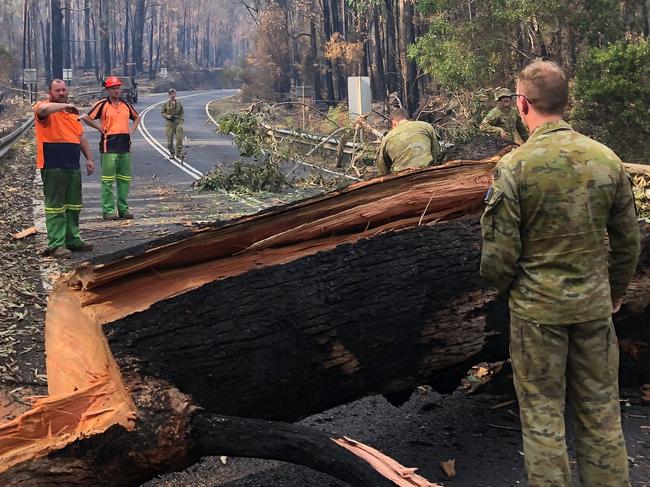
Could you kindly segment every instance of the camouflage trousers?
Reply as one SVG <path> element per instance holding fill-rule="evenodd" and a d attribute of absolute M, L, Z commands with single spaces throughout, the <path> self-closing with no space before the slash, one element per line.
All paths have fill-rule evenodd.
<path fill-rule="evenodd" d="M 171 157 L 175 156 L 179 158 L 182 156 L 183 136 L 183 122 L 169 122 L 169 120 L 166 124 L 166 129 L 167 145 Z M 174 138 L 176 141 L 176 146 L 174 149 Z"/>
<path fill-rule="evenodd" d="M 519 402 L 526 470 L 530 487 L 571 487 L 571 475 L 565 437 L 565 402 L 567 398 L 575 417 L 575 448 L 581 485 L 585 487 L 609 487 L 630 486 L 627 454 L 621 426 L 618 384 L 619 351 L 616 335 L 611 318 L 569 325 L 540 325 L 511 315 L 510 338 L 511 356 L 515 388 Z"/>

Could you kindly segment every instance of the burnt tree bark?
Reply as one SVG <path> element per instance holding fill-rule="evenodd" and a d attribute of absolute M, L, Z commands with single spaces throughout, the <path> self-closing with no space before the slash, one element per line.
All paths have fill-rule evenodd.
<path fill-rule="evenodd" d="M 145 22 L 146 18 L 145 13 L 146 5 L 145 0 L 136 0 L 136 6 L 132 24 L 132 60 L 135 64 L 135 71 L 140 74 L 144 69 L 144 36 Z M 153 6 L 152 10 L 156 8 Z"/>
<path fill-rule="evenodd" d="M 52 79 L 63 79 L 63 14 L 61 8 L 61 4 L 60 0 L 51 0 L 51 26 L 52 40 L 51 44 L 52 48 L 51 54 L 52 58 L 51 75 Z"/>
<path fill-rule="evenodd" d="M 110 42 L 109 21 L 109 6 L 107 0 L 99 0 L 99 29 L 100 47 L 102 58 L 102 74 L 104 78 L 110 76 L 112 71 Z"/>
<path fill-rule="evenodd" d="M 93 52 L 91 46 L 91 32 L 90 25 L 91 9 L 91 5 L 90 0 L 84 0 L 83 5 L 84 15 L 83 19 L 84 45 L 83 68 L 90 69 L 93 65 Z"/>
<path fill-rule="evenodd" d="M 325 58 L 325 77 L 327 93 L 327 102 L 331 104 L 336 100 L 334 89 L 334 68 L 331 60 Z M 328 42 L 331 38 L 333 33 L 332 30 L 330 6 L 329 0 L 322 1 L 323 19 L 324 42 Z"/>
<path fill-rule="evenodd" d="M 136 371 L 165 380 L 192 396 L 201 407 L 221 414 L 289 421 L 354 400 L 365 392 L 392 393 L 424 383 L 436 372 L 456 365 L 466 370 L 476 361 L 506 358 L 505 329 L 507 322 L 504 306 L 492 304 L 493 292 L 483 290 L 478 273 L 478 252 L 468 255 L 467 250 L 481 246 L 476 217 L 429 227 L 420 227 L 367 240 L 301 259 L 283 266 L 257 270 L 238 277 L 211 283 L 105 326 L 111 349 L 123 371 Z M 443 286 L 436 285 L 451 267 L 455 277 Z M 490 317 L 484 325 L 472 317 Z"/>

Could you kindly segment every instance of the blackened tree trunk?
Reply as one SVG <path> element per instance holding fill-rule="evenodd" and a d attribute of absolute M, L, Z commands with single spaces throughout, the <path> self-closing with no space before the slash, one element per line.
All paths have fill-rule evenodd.
<path fill-rule="evenodd" d="M 99 0 L 99 6 L 100 16 L 99 21 L 100 41 L 102 57 L 102 73 L 104 78 L 110 76 L 112 71 L 109 24 L 109 4 L 108 0 Z"/>
<path fill-rule="evenodd" d="M 210 49 L 211 27 L 211 23 L 210 25 L 211 17 L 207 16 L 206 22 L 203 43 L 202 63 L 206 67 L 210 67 Z"/>
<path fill-rule="evenodd" d="M 23 30 L 22 35 L 22 65 L 23 73 L 27 65 L 27 34 L 28 16 L 27 3 L 25 0 L 23 7 Z M 23 84 L 23 90 L 25 87 Z"/>
<path fill-rule="evenodd" d="M 341 69 L 338 65 L 333 65 L 333 74 L 335 79 L 335 83 L 337 96 L 337 100 L 340 101 L 345 99 L 347 95 L 347 81 Z M 328 0 L 331 2 L 330 9 L 333 32 L 343 33 L 343 29 L 339 9 L 339 0 Z"/>
<path fill-rule="evenodd" d="M 144 49 L 145 8 L 145 0 L 136 0 L 135 7 L 135 12 L 132 24 L 132 60 L 135 64 L 135 70 L 139 73 L 144 70 L 144 57 L 143 53 Z"/>
<path fill-rule="evenodd" d="M 125 0 L 125 21 L 124 25 L 123 46 L 123 76 L 130 76 L 131 74 L 129 68 L 129 41 L 129 27 L 131 22 L 130 15 L 130 0 Z"/>
<path fill-rule="evenodd" d="M 327 97 L 328 103 L 333 103 L 335 100 L 333 66 L 331 60 L 327 59 L 325 61 L 326 70 L 325 68 L 325 76 L 327 92 Z M 329 0 L 325 0 L 322 2 L 323 10 L 323 19 L 324 37 L 326 42 L 330 40 L 332 36 L 331 16 Z"/>
<path fill-rule="evenodd" d="M 51 44 L 52 48 L 52 78 L 63 79 L 63 17 L 60 0 L 51 0 L 51 14 L 52 36 L 52 40 Z"/>
<path fill-rule="evenodd" d="M 150 28 L 149 32 L 148 53 L 148 64 L 149 72 L 148 76 L 149 80 L 155 79 L 155 68 L 153 62 L 154 38 L 154 29 L 156 24 L 157 10 L 155 6 L 152 6 L 151 9 Z M 160 43 L 159 39 L 158 46 Z"/>
<path fill-rule="evenodd" d="M 399 0 L 400 10 L 400 35 L 399 39 L 400 51 L 400 62 L 402 74 L 402 100 L 408 112 L 412 115 L 416 112 L 419 102 L 419 95 L 418 86 L 416 80 L 416 63 L 408 58 L 408 47 L 415 42 L 415 34 L 413 21 L 414 13 L 414 6 L 411 0 Z"/>
<path fill-rule="evenodd" d="M 48 86 L 52 79 L 51 59 L 50 24 L 49 20 L 45 21 L 45 24 L 42 19 L 40 23 L 41 34 L 42 38 L 43 56 L 45 71 L 46 82 Z"/>
<path fill-rule="evenodd" d="M 314 87 L 314 97 L 316 101 L 322 100 L 321 70 L 320 67 L 318 47 L 318 35 L 314 18 L 310 18 L 310 36 L 312 79 Z"/>
<path fill-rule="evenodd" d="M 378 98 L 384 98 L 388 95 L 387 91 L 386 78 L 384 67 L 384 60 L 383 45 L 381 37 L 381 33 L 379 19 L 380 14 L 378 5 L 373 10 L 373 20 L 372 18 L 374 37 L 374 46 L 375 62 L 374 62 L 377 75 L 376 80 L 376 85 Z"/>
<path fill-rule="evenodd" d="M 90 0 L 84 0 L 84 17 L 83 21 L 84 31 L 84 56 L 83 67 L 86 69 L 90 69 L 93 65 L 93 60 L 91 44 L 91 31 L 90 27 L 91 7 Z"/>
<path fill-rule="evenodd" d="M 70 7 L 70 1 L 66 0 L 65 4 L 64 15 L 64 35 L 63 44 L 63 64 L 64 68 L 71 68 L 71 43 L 72 36 L 71 27 L 71 21 L 70 16 L 71 12 Z"/>
<path fill-rule="evenodd" d="M 386 26 L 385 33 L 386 51 L 385 49 L 386 58 L 387 84 L 389 92 L 394 92 L 398 90 L 398 73 L 396 59 L 397 52 L 396 41 L 397 37 L 396 34 L 395 9 L 394 0 L 385 0 L 385 4 Z"/>
<path fill-rule="evenodd" d="M 97 26 L 94 15 L 91 15 L 91 23 L 93 35 L 93 65 L 95 77 L 98 82 L 100 81 L 100 56 L 98 50 L 100 47 L 100 39 L 98 35 L 98 31 Z"/>

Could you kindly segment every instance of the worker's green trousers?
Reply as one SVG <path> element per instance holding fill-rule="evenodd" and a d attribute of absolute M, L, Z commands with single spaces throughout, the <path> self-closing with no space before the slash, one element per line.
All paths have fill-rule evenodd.
<path fill-rule="evenodd" d="M 575 416 L 575 450 L 582 487 L 616 487 L 629 486 L 628 460 L 621 426 L 618 381 L 619 353 L 616 335 L 611 318 L 569 325 L 545 325 L 533 323 L 511 315 L 510 344 L 515 388 L 519 402 L 525 462 L 530 487 L 571 487 L 571 475 L 565 437 L 565 397 Z"/>
<path fill-rule="evenodd" d="M 52 169 L 41 169 L 41 177 L 43 184 L 46 225 L 49 249 L 53 250 L 59 247 L 77 248 L 85 245 L 79 234 L 79 215 L 82 207 L 81 176 L 79 169 L 67 169 L 56 168 Z"/>
<path fill-rule="evenodd" d="M 168 148 L 171 156 L 175 156 L 179 159 L 182 155 L 183 131 L 183 122 L 176 122 L 166 121 L 166 132 Z M 174 149 L 174 138 L 176 141 L 176 146 Z"/>
<path fill-rule="evenodd" d="M 101 176 L 101 193 L 102 211 L 104 215 L 115 214 L 115 199 L 113 195 L 113 186 L 116 182 L 117 192 L 117 212 L 121 215 L 129 210 L 127 200 L 131 178 L 131 153 L 102 153 L 101 158 L 102 173 Z"/>

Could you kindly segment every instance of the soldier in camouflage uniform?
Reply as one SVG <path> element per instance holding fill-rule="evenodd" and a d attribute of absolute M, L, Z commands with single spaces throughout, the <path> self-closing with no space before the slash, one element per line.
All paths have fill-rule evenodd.
<path fill-rule="evenodd" d="M 182 103 L 176 99 L 176 90 L 172 87 L 169 91 L 169 99 L 163 105 L 161 111 L 161 115 L 166 121 L 166 132 L 168 148 L 170 154 L 170 158 L 176 158 L 180 160 L 182 156 L 183 130 L 184 116 L 184 109 Z M 176 139 L 176 146 L 174 149 L 174 139 Z"/>
<path fill-rule="evenodd" d="M 418 121 L 409 121 L 407 112 L 402 108 L 394 110 L 391 114 L 391 120 L 392 130 L 387 133 L 382 140 L 377 161 L 378 172 L 380 176 L 401 171 L 412 168 L 425 167 L 436 164 L 440 151 L 440 146 L 433 128 L 429 123 Z"/>
<path fill-rule="evenodd" d="M 520 145 L 528 139 L 529 133 L 522 121 L 516 108 L 512 106 L 512 93 L 506 88 L 498 88 L 495 92 L 495 99 L 499 105 L 493 109 L 485 116 L 478 129 L 483 133 L 489 135 L 497 136 L 516 143 Z"/>
<path fill-rule="evenodd" d="M 575 451 L 582 485 L 586 487 L 606 487 L 629 486 L 628 461 L 621 427 L 618 388 L 618 345 L 611 315 L 617 312 L 635 269 L 640 249 L 640 235 L 630 181 L 619 158 L 607 147 L 575 131 L 560 118 L 569 96 L 565 73 L 554 63 L 536 61 L 519 74 L 517 106 L 532 135 L 525 144 L 502 158 L 495 168 L 492 187 L 486 198 L 487 206 L 481 221 L 483 236 L 481 275 L 509 296 L 511 357 L 522 427 L 525 462 L 530 487 L 570 487 L 571 479 L 565 439 L 565 396 L 574 412 L 576 423 Z"/>

